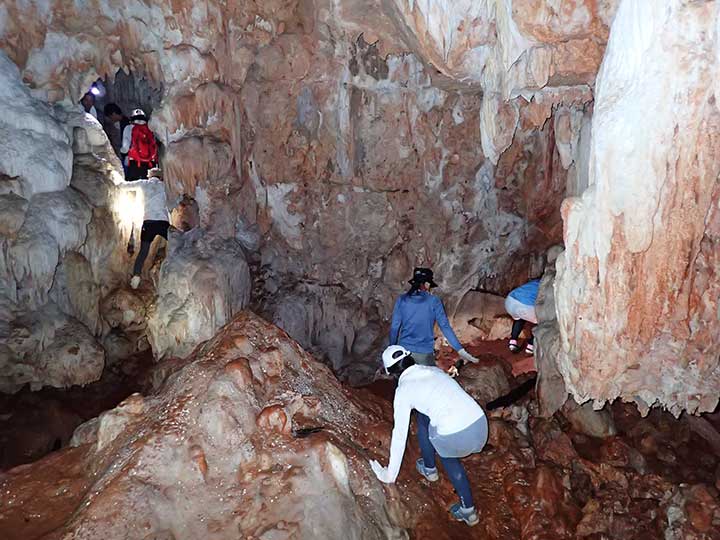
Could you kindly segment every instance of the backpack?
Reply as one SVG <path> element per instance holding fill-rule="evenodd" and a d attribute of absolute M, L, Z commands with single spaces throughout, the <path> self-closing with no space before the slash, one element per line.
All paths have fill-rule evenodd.
<path fill-rule="evenodd" d="M 146 124 L 135 124 L 132 129 L 131 138 L 131 143 L 127 158 L 141 164 L 155 164 L 157 161 L 157 143 L 153 134 Z"/>

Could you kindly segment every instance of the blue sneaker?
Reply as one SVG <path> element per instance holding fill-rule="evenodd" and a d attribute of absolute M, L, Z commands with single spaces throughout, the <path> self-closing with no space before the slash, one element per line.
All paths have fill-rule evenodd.
<path fill-rule="evenodd" d="M 471 527 L 477 525 L 479 522 L 479 518 L 476 512 L 475 507 L 466 508 L 461 505 L 461 503 L 457 503 L 451 506 L 450 511 L 455 520 L 464 522 Z"/>
<path fill-rule="evenodd" d="M 418 472 L 430 482 L 434 482 L 439 479 L 439 475 L 436 467 L 434 468 L 429 468 L 425 467 L 423 458 L 419 458 L 416 462 L 416 468 Z"/>

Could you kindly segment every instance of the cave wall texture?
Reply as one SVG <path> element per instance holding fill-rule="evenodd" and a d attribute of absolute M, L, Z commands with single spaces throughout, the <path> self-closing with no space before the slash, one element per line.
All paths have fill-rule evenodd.
<path fill-rule="evenodd" d="M 471 288 L 503 293 L 542 269 L 542 252 L 563 239 L 561 200 L 575 196 L 564 206 L 566 254 L 560 260 L 556 292 L 559 332 L 558 363 L 569 390 L 580 400 L 628 399 L 695 410 L 712 410 L 718 352 L 716 229 L 717 184 L 710 133 L 716 113 L 714 101 L 716 4 L 664 0 L 651 8 L 638 0 L 420 0 L 308 0 L 220 2 L 98 2 L 87 4 L 51 1 L 6 2 L 1 9 L 0 44 L 38 101 L 74 104 L 93 80 L 124 70 L 144 76 L 164 89 L 150 125 L 164 144 L 164 172 L 172 195 L 188 194 L 198 203 L 204 249 L 188 240 L 188 253 L 201 253 L 216 282 L 233 256 L 251 263 L 256 307 L 307 347 L 326 356 L 336 371 L 351 381 L 366 378 L 384 338 L 392 304 L 415 265 L 432 265 L 440 279 L 440 292 L 451 314 Z M 235 305 L 220 293 L 220 308 L 203 317 L 201 334 L 173 290 L 165 290 L 159 304 L 180 312 L 176 318 L 156 311 L 150 319 L 150 341 L 158 355 L 184 354 L 246 302 L 249 288 L 244 270 L 224 289 L 243 298 Z M 194 294 L 198 303 L 211 298 L 212 286 Z M 161 337 L 169 320 L 187 321 Z M 670 260 L 666 252 L 683 252 L 683 261 Z M 677 51 L 662 48 L 666 42 L 678 43 Z M 227 256 L 212 258 L 218 245 Z M 25 172 L 34 186 L 40 177 Z"/>
<path fill-rule="evenodd" d="M 623 2 L 616 16 L 597 85 L 589 169 L 591 188 L 564 203 L 566 253 L 558 266 L 559 273 L 555 287 L 562 342 L 559 366 L 569 390 L 580 400 L 594 399 L 598 405 L 617 397 L 635 401 L 643 411 L 659 401 L 677 415 L 683 410 L 704 412 L 716 409 L 720 379 L 719 279 L 720 196 L 718 131 L 720 116 L 715 99 L 718 88 L 718 3 L 665 2 L 662 10 L 642 2 Z"/>

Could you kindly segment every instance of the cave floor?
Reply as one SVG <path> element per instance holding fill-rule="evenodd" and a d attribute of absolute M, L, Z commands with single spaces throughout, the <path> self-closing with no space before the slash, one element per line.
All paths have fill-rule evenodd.
<path fill-rule="evenodd" d="M 404 524 L 413 540 L 498 539 L 633 539 L 690 538 L 720 540 L 720 458 L 707 441 L 697 435 L 683 418 L 679 420 L 660 410 L 653 410 L 643 419 L 633 406 L 615 402 L 612 409 L 618 435 L 598 440 L 578 432 L 559 414 L 547 420 L 529 415 L 534 397 L 532 390 L 511 406 L 489 412 L 491 437 L 483 452 L 464 459 L 481 520 L 474 529 L 450 520 L 446 509 L 457 500 L 451 484 L 440 467 L 440 481 L 432 484 L 418 477 L 413 465 L 419 454 L 413 426 L 398 483 L 384 487 L 387 498 L 417 517 Z M 0 536 L 9 540 L 38 538 L 63 522 L 85 495 L 90 480 L 82 472 L 83 447 L 57 450 L 30 466 L 21 465 L 1 475 L 7 512 L 0 506 Z M 0 402 L 0 413 L 16 408 L 41 410 L 49 404 L 60 401 L 63 409 L 80 419 L 90 418 L 140 388 L 147 359 L 139 358 L 124 367 L 133 377 L 114 376 L 137 383 L 108 392 L 114 381 L 109 377 L 85 388 L 65 391 L 22 392 Z M 467 349 L 480 358 L 480 366 L 500 362 L 517 375 L 513 383 L 519 385 L 533 376 L 526 354 L 510 355 L 504 341 L 475 343 Z M 384 381 L 365 389 L 346 389 L 391 423 L 392 385 Z M 386 444 L 378 454 L 378 441 L 388 439 L 387 425 L 367 425 L 363 436 L 352 443 L 362 456 L 375 454 L 386 462 Z M 37 427 L 7 432 L 12 416 L 2 420 L 3 443 L 21 433 L 39 433 Z M 4 452 L 6 463 L 33 461 L 33 455 Z M 448 350 L 439 355 L 440 364 L 452 363 L 456 357 Z M 58 436 L 53 434 L 36 451 L 46 453 Z M 470 364 L 462 370 L 478 369 Z M 38 415 L 36 424 L 46 421 Z"/>
<path fill-rule="evenodd" d="M 634 406 L 618 402 L 610 405 L 618 434 L 604 439 L 593 438 L 576 431 L 560 413 L 549 419 L 528 416 L 524 422 L 517 422 L 517 413 L 532 408 L 533 389 L 510 407 L 489 412 L 491 437 L 483 452 L 464 459 L 481 522 L 472 529 L 451 520 L 444 510 L 457 501 L 451 484 L 440 467 L 440 482 L 433 483 L 420 479 L 414 469 L 414 462 L 420 456 L 413 425 L 400 477 L 395 485 L 386 487 L 387 496 L 407 501 L 434 501 L 424 506 L 420 519 L 412 529 L 411 538 L 456 540 L 467 539 L 626 539 L 720 539 L 720 457 L 708 442 L 692 430 L 684 418 L 676 419 L 666 412 L 654 409 L 643 419 Z M 523 353 L 510 354 L 506 341 L 475 342 L 468 350 L 480 359 L 480 366 L 501 361 L 514 376 L 513 386 L 517 387 L 534 376 L 533 358 Z M 380 381 L 368 387 L 372 393 L 390 401 L 393 394 L 393 382 Z M 458 358 L 452 350 L 446 349 L 437 356 L 440 367 L 447 368 Z M 475 369 L 472 364 L 461 370 Z"/>

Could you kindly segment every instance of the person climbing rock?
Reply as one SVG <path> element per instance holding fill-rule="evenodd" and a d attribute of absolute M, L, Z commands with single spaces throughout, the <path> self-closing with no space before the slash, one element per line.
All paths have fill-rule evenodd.
<path fill-rule="evenodd" d="M 157 166 L 158 162 L 158 145 L 154 135 L 147 125 L 147 117 L 142 109 L 135 109 L 130 118 L 130 125 L 126 126 L 123 132 L 121 154 L 125 154 L 126 174 L 126 180 L 133 181 L 145 179 L 149 170 Z"/>
<path fill-rule="evenodd" d="M 409 291 L 398 298 L 394 307 L 390 331 L 390 345 L 401 345 L 412 352 L 416 363 L 431 366 L 435 366 L 434 343 L 434 326 L 436 322 L 451 345 L 457 351 L 461 358 L 469 362 L 475 363 L 479 361 L 463 348 L 450 325 L 441 300 L 429 292 L 431 288 L 436 287 L 432 270 L 428 268 L 414 268 L 413 277 L 409 281 L 411 287 Z"/>
<path fill-rule="evenodd" d="M 126 155 L 121 153 L 122 143 L 122 139 L 125 128 L 130 124 L 130 120 L 123 113 L 120 107 L 114 103 L 109 103 L 103 108 L 104 121 L 103 126 L 112 146 L 125 168 L 125 159 Z"/>
<path fill-rule="evenodd" d="M 141 234 L 141 245 L 134 264 L 133 273 L 130 284 L 133 289 L 137 289 L 141 281 L 141 273 L 151 245 L 156 236 L 161 236 L 167 241 L 167 233 L 170 226 L 169 219 L 169 211 L 165 189 L 160 169 L 154 168 L 148 172 L 148 179 L 122 183 L 119 187 L 125 190 L 133 190 L 142 192 L 144 213 Z"/>
<path fill-rule="evenodd" d="M 514 320 L 511 332 L 511 337 L 509 343 L 509 348 L 514 354 L 521 350 L 518 340 L 526 322 L 537 324 L 537 318 L 535 310 L 535 303 L 538 292 L 540 280 L 534 279 L 511 291 L 505 300 L 505 307 L 507 312 Z M 527 354 L 534 354 L 534 340 L 533 335 L 527 340 L 525 350 Z"/>
<path fill-rule="evenodd" d="M 450 513 L 457 520 L 474 527 L 479 521 L 466 472 L 459 459 L 482 450 L 488 440 L 488 421 L 482 408 L 454 379 L 437 367 L 417 365 L 411 352 L 400 345 L 392 345 L 383 352 L 382 358 L 386 373 L 399 377 L 394 399 L 394 425 L 392 433 L 388 468 L 374 460 L 370 461 L 371 468 L 381 482 L 394 483 L 400 471 L 408 434 L 411 410 L 417 410 L 417 435 L 422 457 L 416 461 L 416 470 L 429 481 L 433 482 L 439 479 L 435 455 L 437 453 L 461 501 L 450 507 Z"/>
<path fill-rule="evenodd" d="M 85 112 L 92 115 L 93 117 L 97 119 L 97 111 L 95 107 L 95 97 L 92 93 L 88 92 L 80 99 L 80 104 Z"/>

